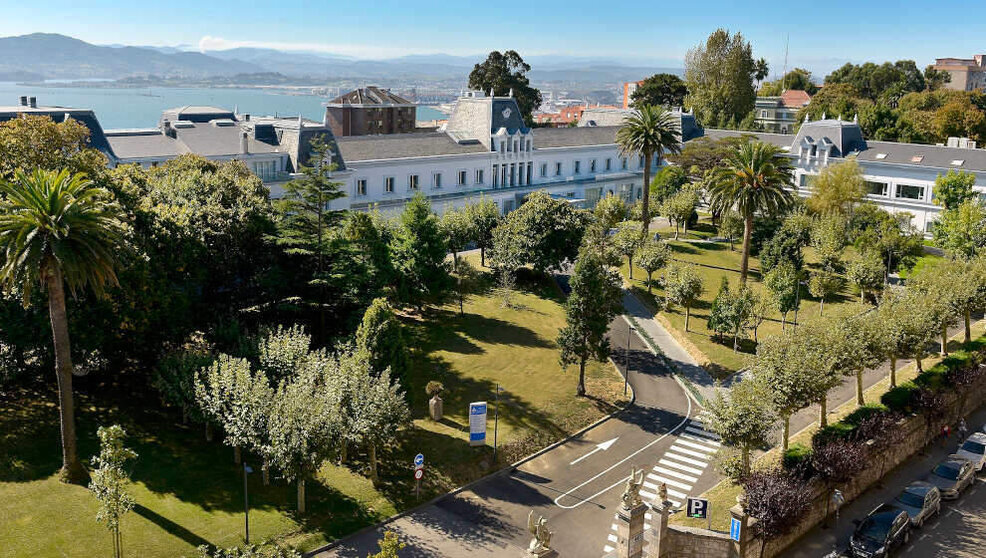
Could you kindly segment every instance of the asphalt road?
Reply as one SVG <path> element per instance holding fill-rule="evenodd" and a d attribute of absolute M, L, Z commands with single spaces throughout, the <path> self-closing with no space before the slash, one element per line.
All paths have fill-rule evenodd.
<path fill-rule="evenodd" d="M 631 466 L 643 469 L 648 474 L 642 494 L 645 498 L 661 482 L 668 482 L 670 499 L 684 502 L 684 495 L 697 495 L 714 485 L 718 479 L 709 463 L 717 445 L 701 428 L 698 406 L 636 334 L 630 340 L 630 348 L 627 352 L 628 323 L 620 316 L 611 325 L 610 334 L 614 361 L 623 373 L 628 354 L 630 369 L 629 382 L 635 392 L 635 403 L 622 412 L 577 437 L 523 464 L 508 474 L 490 477 L 459 493 L 421 507 L 400 518 L 342 540 L 339 545 L 317 556 L 361 557 L 374 550 L 385 529 L 395 531 L 408 545 L 401 556 L 519 556 L 531 538 L 525 529 L 529 510 L 545 516 L 554 535 L 550 543 L 563 556 L 600 556 L 609 544 L 614 517 Z"/>
<path fill-rule="evenodd" d="M 898 555 L 925 558 L 980 558 L 986 554 L 986 480 L 982 472 L 974 484 L 957 500 L 943 503 L 940 517 L 933 519 L 912 533 L 911 542 L 900 551 Z M 947 444 L 936 442 L 927 448 L 925 453 L 917 455 L 892 471 L 880 486 L 872 488 L 841 510 L 839 524 L 834 528 L 824 529 L 817 527 L 797 542 L 784 556 L 798 558 L 845 555 L 849 539 L 854 527 L 852 520 L 864 518 L 869 512 L 880 504 L 891 500 L 910 482 L 920 479 L 948 454 L 955 451 L 959 441 L 954 434 Z M 982 407 L 966 420 L 970 430 L 981 428 L 986 422 L 986 407 Z"/>

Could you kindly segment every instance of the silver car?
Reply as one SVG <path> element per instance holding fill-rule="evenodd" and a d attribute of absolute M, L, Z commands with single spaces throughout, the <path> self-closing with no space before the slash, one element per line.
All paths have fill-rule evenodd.
<path fill-rule="evenodd" d="M 973 483 L 975 476 L 975 467 L 969 459 L 953 454 L 938 464 L 924 480 L 940 489 L 942 499 L 949 500 L 957 499 L 961 493 Z"/>
<path fill-rule="evenodd" d="M 986 433 L 979 432 L 975 432 L 965 440 L 959 448 L 956 454 L 970 460 L 974 465 L 977 471 L 982 471 L 986 463 Z"/>
<path fill-rule="evenodd" d="M 915 481 L 908 485 L 889 505 L 904 511 L 908 514 L 912 526 L 920 527 L 931 517 L 941 512 L 941 494 L 937 487 L 927 482 L 921 481 Z"/>

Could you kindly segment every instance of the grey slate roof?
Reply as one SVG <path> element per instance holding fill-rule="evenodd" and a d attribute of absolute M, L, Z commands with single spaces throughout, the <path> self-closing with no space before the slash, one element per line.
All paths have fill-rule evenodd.
<path fill-rule="evenodd" d="M 806 139 L 821 146 L 826 137 L 833 145 L 832 156 L 843 157 L 854 151 L 862 151 L 867 148 L 858 123 L 836 119 L 823 120 L 806 122 L 801 125 L 798 132 L 790 144 L 792 152 L 797 152 L 797 146 Z"/>
<path fill-rule="evenodd" d="M 789 148 L 792 144 L 794 137 L 793 135 L 768 133 L 737 130 L 705 129 L 703 135 L 697 137 L 707 137 L 711 139 L 719 139 L 727 137 L 737 137 L 747 135 L 752 136 L 761 141 L 772 144 L 781 148 Z"/>
<path fill-rule="evenodd" d="M 478 142 L 456 143 L 447 134 L 440 132 L 431 133 L 414 133 L 361 136 L 349 136 L 335 139 L 344 160 L 348 163 L 359 161 L 462 154 L 487 152 L 488 148 Z"/>
<path fill-rule="evenodd" d="M 138 132 L 112 132 L 107 133 L 107 139 L 114 154 L 120 159 L 133 159 L 167 157 L 174 157 L 187 152 L 183 150 L 180 143 L 164 135 L 155 129 L 154 133 Z"/>
<path fill-rule="evenodd" d="M 380 106 L 397 105 L 414 105 L 410 101 L 390 92 L 389 90 L 380 88 L 375 86 L 368 86 L 363 88 L 359 88 L 341 95 L 330 101 L 328 105 L 376 105 Z"/>
<path fill-rule="evenodd" d="M 942 147 L 931 145 L 911 144 L 877 141 L 869 141 L 867 149 L 856 154 L 859 161 L 870 161 L 880 163 L 891 163 L 971 171 L 986 171 L 986 150 L 949 147 Z M 963 165 L 952 165 L 953 160 L 963 160 Z M 877 159 L 877 154 L 887 154 L 883 159 Z M 915 162 L 911 158 L 921 156 L 920 162 Z"/>
<path fill-rule="evenodd" d="M 514 98 L 509 98 L 497 97 L 492 99 L 492 121 L 490 125 L 490 132 L 495 133 L 503 127 L 511 134 L 519 130 L 526 132 L 528 128 L 521 117 L 519 107 Z"/>
<path fill-rule="evenodd" d="M 58 106 L 35 107 L 23 106 L 0 107 L 0 123 L 17 117 L 21 114 L 47 116 L 57 123 L 63 122 L 67 117 L 77 121 L 86 126 L 90 132 L 89 143 L 92 147 L 105 153 L 110 148 L 100 123 L 92 110 L 62 107 Z"/>
<path fill-rule="evenodd" d="M 584 127 L 564 128 L 539 128 L 534 131 L 534 144 L 535 148 L 567 147 L 597 145 L 614 144 L 616 140 L 616 134 L 621 126 L 588 126 Z"/>

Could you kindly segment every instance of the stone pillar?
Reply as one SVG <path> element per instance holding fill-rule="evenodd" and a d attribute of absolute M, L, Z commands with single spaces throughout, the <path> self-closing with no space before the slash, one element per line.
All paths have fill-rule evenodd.
<path fill-rule="evenodd" d="M 647 504 L 639 503 L 631 509 L 622 506 L 618 509 L 616 521 L 617 525 L 617 558 L 643 558 L 643 552 L 645 513 L 648 509 Z"/>
<path fill-rule="evenodd" d="M 443 417 L 443 401 L 437 394 L 429 400 L 429 409 L 430 417 L 435 421 L 441 421 Z"/>
<path fill-rule="evenodd" d="M 748 544 L 751 538 L 750 527 L 750 518 L 744 508 L 744 502 L 741 496 L 737 498 L 738 503 L 730 509 L 731 518 L 740 521 L 740 534 L 739 541 L 732 541 L 734 555 L 740 558 L 745 558 Z"/>
<path fill-rule="evenodd" d="M 646 538 L 646 547 L 645 558 L 665 558 L 670 556 L 671 548 L 671 541 L 669 536 L 668 523 L 669 516 L 673 505 L 667 501 L 659 503 L 656 501 L 649 506 L 651 510 L 651 528 L 648 532 Z"/>

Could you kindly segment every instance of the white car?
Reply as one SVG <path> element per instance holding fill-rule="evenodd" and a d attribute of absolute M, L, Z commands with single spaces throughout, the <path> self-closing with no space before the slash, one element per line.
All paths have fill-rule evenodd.
<path fill-rule="evenodd" d="M 969 460 L 972 462 L 977 471 L 982 471 L 986 463 L 986 433 L 980 432 L 975 432 L 965 440 L 959 448 L 956 454 Z"/>

